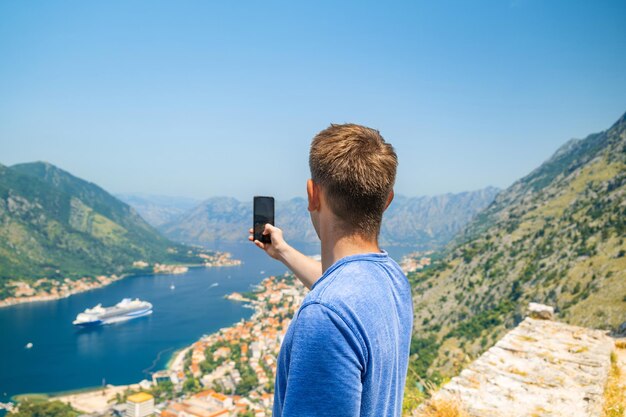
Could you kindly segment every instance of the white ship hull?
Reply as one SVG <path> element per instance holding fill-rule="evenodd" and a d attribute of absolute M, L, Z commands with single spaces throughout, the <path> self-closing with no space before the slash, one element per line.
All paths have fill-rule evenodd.
<path fill-rule="evenodd" d="M 84 327 L 96 326 L 121 322 L 152 314 L 152 304 L 148 302 L 137 299 L 133 300 L 128 299 L 124 299 L 113 307 L 103 307 L 99 304 L 91 309 L 86 309 L 83 313 L 79 313 L 73 323 L 74 325 Z"/>

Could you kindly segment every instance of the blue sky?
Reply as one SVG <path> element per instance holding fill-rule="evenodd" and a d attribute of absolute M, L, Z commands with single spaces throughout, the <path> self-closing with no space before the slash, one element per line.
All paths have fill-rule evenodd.
<path fill-rule="evenodd" d="M 224 194 L 246 200 L 255 194 L 271 194 L 281 199 L 304 195 L 310 139 L 330 123 L 354 122 L 377 128 L 396 148 L 400 161 L 396 192 L 408 195 L 437 194 L 482 188 L 488 185 L 505 187 L 540 164 L 566 140 L 608 128 L 626 109 L 626 1 L 519 0 L 515 1 L 313 2 L 105 1 L 99 2 L 0 1 L 0 162 L 6 165 L 37 160 L 47 160 L 112 192 L 139 192 L 200 198 Z"/>

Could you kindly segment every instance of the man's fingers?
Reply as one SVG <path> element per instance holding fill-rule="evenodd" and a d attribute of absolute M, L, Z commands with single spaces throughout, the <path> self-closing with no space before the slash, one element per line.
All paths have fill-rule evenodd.
<path fill-rule="evenodd" d="M 254 231 L 253 228 L 250 228 L 249 231 L 250 234 L 253 234 Z"/>
<path fill-rule="evenodd" d="M 261 242 L 257 240 L 254 240 L 255 245 L 260 248 L 263 249 L 265 249 L 265 247 L 264 243 Z"/>

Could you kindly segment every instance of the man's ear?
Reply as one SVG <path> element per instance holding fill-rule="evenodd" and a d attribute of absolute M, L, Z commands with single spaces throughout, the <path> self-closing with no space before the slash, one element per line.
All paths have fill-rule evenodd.
<path fill-rule="evenodd" d="M 307 184 L 308 208 L 310 212 L 319 210 L 320 204 L 320 191 L 319 187 L 314 183 L 312 179 L 308 179 Z"/>
<path fill-rule="evenodd" d="M 394 192 L 392 189 L 389 195 L 385 206 L 385 210 L 387 209 L 393 200 L 394 196 Z"/>

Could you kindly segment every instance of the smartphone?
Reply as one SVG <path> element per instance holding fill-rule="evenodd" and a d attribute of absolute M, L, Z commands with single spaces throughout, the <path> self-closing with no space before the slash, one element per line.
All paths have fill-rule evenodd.
<path fill-rule="evenodd" d="M 266 196 L 255 196 L 253 200 L 253 234 L 254 240 L 257 240 L 263 243 L 271 243 L 271 239 L 269 235 L 263 235 L 265 224 L 269 223 L 274 225 L 274 198 Z"/>

